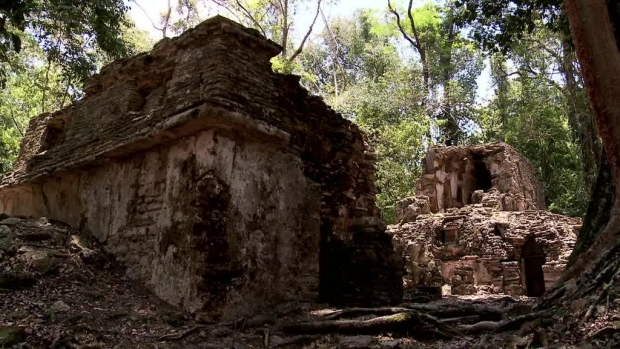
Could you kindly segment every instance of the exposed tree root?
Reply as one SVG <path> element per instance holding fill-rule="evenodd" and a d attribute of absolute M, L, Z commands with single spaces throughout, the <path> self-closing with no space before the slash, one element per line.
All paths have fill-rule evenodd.
<path fill-rule="evenodd" d="M 371 334 L 375 334 L 387 332 L 396 334 L 409 335 L 421 338 L 438 338 L 451 339 L 461 337 L 461 333 L 450 326 L 443 324 L 435 317 L 409 309 L 405 312 L 397 313 L 392 315 L 376 317 L 371 319 L 363 320 L 325 320 L 302 322 L 284 325 L 282 330 L 288 333 L 298 333 L 309 334 L 328 333 Z"/>
<path fill-rule="evenodd" d="M 612 335 L 615 333 L 620 332 L 620 330 L 612 327 L 605 327 L 601 329 L 592 334 L 586 338 L 586 342 L 590 342 L 593 340 L 606 335 Z"/>
<path fill-rule="evenodd" d="M 499 322 L 489 321 L 483 321 L 473 324 L 460 325 L 459 328 L 462 332 L 467 333 L 491 332 L 495 331 L 498 327 L 499 326 Z"/>
<path fill-rule="evenodd" d="M 555 289 L 554 292 L 544 299 L 533 308 L 534 311 L 541 309 L 544 309 L 549 305 L 559 298 L 564 296 L 566 292 L 567 288 L 565 283 L 563 285 Z"/>
<path fill-rule="evenodd" d="M 620 272 L 620 268 L 614 272 L 614 273 L 608 283 L 605 283 L 600 292 L 595 300 L 590 306 L 587 311 L 582 321 L 582 323 L 586 322 L 592 315 L 595 308 L 608 294 L 608 290 L 613 284 L 616 277 Z M 613 264 L 614 268 L 617 264 Z"/>
<path fill-rule="evenodd" d="M 294 344 L 298 344 L 312 342 L 322 337 L 319 335 L 301 335 L 299 336 L 291 337 L 281 341 L 269 344 L 271 348 L 273 348 L 288 345 Z"/>
<path fill-rule="evenodd" d="M 158 338 L 158 341 L 175 340 L 179 340 L 201 329 L 207 327 L 203 325 L 198 325 L 190 328 L 183 332 L 172 334 L 164 335 Z"/>
<path fill-rule="evenodd" d="M 457 318 L 463 321 L 470 321 L 474 318 L 478 320 L 491 321 L 497 321 L 502 320 L 503 316 L 501 311 L 487 307 L 476 306 L 471 304 L 456 305 L 448 304 L 435 305 L 431 304 L 410 304 L 400 307 L 355 308 L 343 309 L 326 314 L 322 318 L 326 320 L 336 320 L 346 318 L 352 318 L 371 315 L 379 316 L 392 315 L 400 313 L 405 313 L 413 311 L 423 313 L 438 318 L 447 319 L 451 319 L 451 321 L 444 320 L 440 322 L 457 322 Z"/>
<path fill-rule="evenodd" d="M 539 319 L 545 319 L 551 317 L 555 313 L 555 309 L 547 309 L 515 317 L 515 318 L 508 319 L 500 322 L 495 332 L 502 332 L 519 328 L 523 323 L 534 320 Z"/>
<path fill-rule="evenodd" d="M 452 318 L 476 315 L 480 316 L 480 320 L 487 321 L 501 321 L 504 315 L 502 311 L 485 306 L 477 306 L 473 304 L 462 304 L 458 305 L 452 304 L 444 304 L 440 305 L 432 304 L 406 304 L 405 308 L 427 313 L 428 314 L 440 318 Z"/>
<path fill-rule="evenodd" d="M 475 304 L 489 304 L 501 302 L 514 303 L 515 303 L 519 302 L 512 297 L 510 296 L 503 296 L 503 297 L 491 299 L 489 300 L 472 300 L 468 303 Z"/>
<path fill-rule="evenodd" d="M 475 323 L 480 322 L 480 317 L 477 315 L 472 315 L 470 316 L 469 316 L 454 318 L 441 319 L 440 322 L 444 324 L 451 324 L 456 323 L 460 324 Z"/>
<path fill-rule="evenodd" d="M 483 321 L 469 325 L 460 325 L 459 330 L 465 333 L 493 332 L 498 333 L 516 329 L 526 322 L 538 319 L 551 317 L 554 314 L 553 309 L 546 310 L 530 313 L 516 317 L 497 322 L 493 321 Z"/>
<path fill-rule="evenodd" d="M 570 298 L 571 299 L 583 298 L 586 295 L 590 294 L 601 286 L 604 282 L 608 282 L 610 278 L 616 275 L 620 265 L 620 261 L 614 263 L 609 263 L 606 267 L 604 264 L 599 267 L 602 269 L 591 282 L 590 280 L 588 287 L 582 287 L 579 291 L 574 293 Z M 602 259 L 603 264 L 608 261 L 606 259 Z M 607 255 L 605 258 L 612 258 L 611 255 Z M 587 277 L 585 277 L 586 281 L 587 283 Z M 585 282 L 582 283 L 585 284 Z"/>
<path fill-rule="evenodd" d="M 411 311 L 411 308 L 401 307 L 380 307 L 376 308 L 353 308 L 337 310 L 322 317 L 326 320 L 336 320 L 344 318 L 352 318 L 367 315 L 374 315 L 379 316 L 388 315 L 392 315 L 400 313 L 405 313 Z"/>

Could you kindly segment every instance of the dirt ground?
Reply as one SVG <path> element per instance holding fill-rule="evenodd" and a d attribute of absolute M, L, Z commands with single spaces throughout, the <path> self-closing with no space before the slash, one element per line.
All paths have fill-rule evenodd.
<path fill-rule="evenodd" d="M 202 323 L 195 318 L 163 302 L 135 282 L 125 277 L 123 271 L 87 237 L 65 224 L 44 219 L 32 220 L 9 218 L 0 221 L 0 348 L 217 348 L 464 348 L 620 348 L 620 317 L 614 288 L 609 285 L 604 299 L 595 303 L 587 299 L 574 299 L 568 307 L 575 310 L 570 312 L 557 311 L 540 317 L 528 317 L 540 302 L 535 299 L 491 295 L 452 297 L 425 303 L 406 302 L 399 307 L 387 308 L 338 310 L 319 305 L 313 309 L 278 318 L 265 314 L 218 323 Z M 585 321 L 578 321 L 584 309 L 592 308 L 590 304 L 596 304 Z M 416 316 L 404 318 L 403 313 Z"/>

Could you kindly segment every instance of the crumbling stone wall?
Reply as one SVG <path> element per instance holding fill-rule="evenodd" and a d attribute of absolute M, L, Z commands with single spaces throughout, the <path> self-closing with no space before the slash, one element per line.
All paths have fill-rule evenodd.
<path fill-rule="evenodd" d="M 565 268 L 581 225 L 581 219 L 552 214 L 538 208 L 544 208 L 539 184 L 533 177 L 533 169 L 514 149 L 502 143 L 469 147 L 442 147 L 429 149 L 425 173 L 418 182 L 416 196 L 404 199 L 396 205 L 400 223 L 389 227 L 397 253 L 402 255 L 406 265 L 405 286 L 412 289 L 449 286 L 451 294 L 473 294 L 478 292 L 505 293 L 513 295 L 539 295 L 554 284 Z M 485 186 L 478 186 L 481 180 Z M 482 180 L 474 175 L 482 175 Z"/>
<path fill-rule="evenodd" d="M 544 262 L 542 269 L 544 276 L 544 284 L 547 290 L 558 280 L 565 268 L 575 243 L 581 224 L 581 219 L 552 214 L 546 211 L 502 212 L 478 204 L 451 210 L 447 213 L 421 215 L 413 222 L 390 226 L 388 230 L 393 236 L 393 241 L 398 253 L 403 256 L 407 272 L 404 278 L 406 288 L 434 287 L 451 286 L 451 294 L 474 294 L 481 291 L 492 293 L 504 293 L 514 295 L 527 295 L 527 275 L 525 275 L 523 255 L 525 242 L 531 237 L 544 251 Z"/>
<path fill-rule="evenodd" d="M 464 147 L 433 147 L 428 150 L 424 163 L 424 170 L 416 185 L 416 195 L 428 197 L 430 211 L 434 213 L 443 212 L 448 208 L 459 207 L 484 201 L 488 192 L 499 205 L 501 210 L 510 211 L 521 211 L 531 209 L 546 209 L 541 186 L 535 177 L 535 171 L 528 161 L 509 145 L 504 143 L 496 143 L 484 145 Z"/>
<path fill-rule="evenodd" d="M 127 267 L 128 276 L 145 282 L 158 296 L 171 303 L 211 317 L 231 317 L 265 311 L 281 311 L 315 301 L 329 279 L 325 270 L 343 267 L 324 263 L 334 259 L 324 253 L 334 241 L 353 241 L 352 221 L 360 217 L 376 217 L 373 155 L 361 131 L 300 86 L 298 77 L 273 73 L 269 60 L 280 52 L 280 47 L 253 31 L 221 17 L 212 18 L 174 39 L 162 39 L 151 52 L 112 63 L 85 84 L 85 98 L 69 108 L 33 119 L 21 147 L 20 155 L 12 172 L 3 177 L 0 186 L 0 212 L 18 215 L 51 217 L 90 231 Z M 376 239 L 377 246 L 384 246 L 381 237 Z"/>

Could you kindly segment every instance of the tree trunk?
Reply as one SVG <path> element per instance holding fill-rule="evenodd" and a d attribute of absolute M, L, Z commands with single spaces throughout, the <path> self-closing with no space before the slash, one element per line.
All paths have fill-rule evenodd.
<path fill-rule="evenodd" d="M 582 90 L 579 86 L 576 78 L 579 73 L 575 68 L 574 63 L 576 58 L 570 35 L 567 32 L 562 39 L 562 59 L 560 71 L 564 76 L 565 86 L 563 93 L 566 100 L 568 121 L 572 134 L 572 139 L 578 144 L 581 155 L 582 166 L 585 176 L 585 183 L 591 190 L 596 178 L 597 169 L 600 165 L 601 155 L 600 144 L 598 141 L 598 136 L 592 124 L 592 116 L 587 107 L 583 105 Z"/>
<path fill-rule="evenodd" d="M 282 40 L 281 47 L 282 45 L 282 50 L 281 54 L 283 58 L 287 58 L 288 38 L 289 33 L 288 12 L 288 0 L 284 0 L 284 5 L 283 3 L 284 8 L 282 10 L 283 15 L 282 32 Z"/>
<path fill-rule="evenodd" d="M 572 266 L 580 256 L 584 252 L 588 250 L 603 231 L 609 221 L 614 202 L 614 185 L 610 167 L 603 152 L 600 162 L 598 175 L 594 186 L 591 192 L 591 199 L 588 206 L 580 234 L 569 260 L 568 267 Z"/>
<path fill-rule="evenodd" d="M 607 157 L 614 186 L 614 200 L 610 214 L 610 218 L 602 232 L 585 252 L 573 257 L 574 264 L 569 268 L 560 281 L 566 281 L 592 268 L 598 262 L 599 258 L 619 244 L 620 218 L 620 194 L 620 142 L 616 141 L 620 138 L 620 80 L 620 53 L 617 46 L 606 0 L 565 0 L 565 9 L 569 19 L 573 39 L 581 66 L 598 131 Z"/>
<path fill-rule="evenodd" d="M 426 55 L 424 50 L 419 50 L 420 53 L 422 65 L 423 82 L 423 86 L 425 93 L 425 98 L 424 103 L 425 107 L 428 103 L 428 99 L 430 94 L 430 74 L 428 66 L 428 63 L 426 59 Z"/>
<path fill-rule="evenodd" d="M 450 82 L 453 76 L 452 65 L 452 60 L 453 42 L 455 38 L 455 26 L 454 26 L 452 13 L 450 13 L 447 26 L 447 31 L 445 34 L 445 45 L 440 53 L 441 81 L 443 88 L 443 97 L 441 105 L 443 117 L 442 117 L 446 122 L 443 130 L 445 146 L 458 146 L 460 135 L 460 129 L 458 121 L 452 110 L 451 97 L 452 99 Z"/>

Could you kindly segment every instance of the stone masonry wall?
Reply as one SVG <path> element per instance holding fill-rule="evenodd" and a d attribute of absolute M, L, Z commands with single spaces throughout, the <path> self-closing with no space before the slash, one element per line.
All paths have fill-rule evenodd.
<path fill-rule="evenodd" d="M 475 203 L 459 209 L 451 209 L 449 213 L 419 215 L 414 222 L 390 226 L 388 230 L 393 237 L 393 241 L 397 250 L 404 258 L 407 272 L 404 278 L 406 288 L 435 287 L 450 285 L 452 294 L 473 294 L 479 291 L 517 295 L 525 295 L 525 288 L 523 264 L 523 250 L 526 240 L 531 237 L 542 249 L 545 255 L 542 267 L 545 285 L 548 290 L 559 278 L 564 270 L 575 243 L 581 224 L 581 219 L 562 216 L 543 211 L 498 211 Z M 450 231 L 455 233 L 446 238 L 445 232 Z"/>
<path fill-rule="evenodd" d="M 300 158 L 253 143 L 235 141 L 212 130 L 206 130 L 173 145 L 161 147 L 114 164 L 58 175 L 42 183 L 21 186 L 3 191 L 3 212 L 60 218 L 93 233 L 119 261 L 126 265 L 128 276 L 144 281 L 160 298 L 191 311 L 214 310 L 214 315 L 230 316 L 234 314 L 260 312 L 266 303 L 257 300 L 273 298 L 301 302 L 312 302 L 318 295 L 320 199 L 319 186 L 304 177 Z"/>
<path fill-rule="evenodd" d="M 416 185 L 416 195 L 428 197 L 430 212 L 442 212 L 446 209 L 480 202 L 484 200 L 483 194 L 473 195 L 477 191 L 494 194 L 501 210 L 510 211 L 521 211 L 531 209 L 546 209 L 541 186 L 535 177 L 535 171 L 528 161 L 509 145 L 504 143 L 496 143 L 476 146 L 462 147 L 434 147 L 429 149 L 424 164 L 424 171 Z"/>
<path fill-rule="evenodd" d="M 340 267 L 327 264 L 335 259 L 325 253 L 335 241 L 353 241 L 352 224 L 357 218 L 379 216 L 374 200 L 374 157 L 359 129 L 299 86 L 299 77 L 274 74 L 268 60 L 280 52 L 280 47 L 255 32 L 219 16 L 206 21 L 177 38 L 161 40 L 151 52 L 114 62 L 85 84 L 86 96 L 79 103 L 53 114 L 44 114 L 32 120 L 13 171 L 2 178 L 0 186 L 0 212 L 18 215 L 51 217 L 90 231 L 104 243 L 106 248 L 127 266 L 128 275 L 147 284 L 161 299 L 211 317 L 231 317 L 265 311 L 280 311 L 316 300 L 333 276 L 325 271 Z"/>
<path fill-rule="evenodd" d="M 564 270 L 581 225 L 581 219 L 555 215 L 543 210 L 545 207 L 541 187 L 534 175 L 534 170 L 527 160 L 504 142 L 466 147 L 436 147 L 428 150 L 423 174 L 417 183 L 415 196 L 404 199 L 396 204 L 399 223 L 388 228 L 398 253 L 402 255 L 406 266 L 404 281 L 407 288 L 417 289 L 450 285 L 452 294 L 473 294 L 479 291 L 517 295 L 528 294 L 538 295 L 553 284 Z"/>

